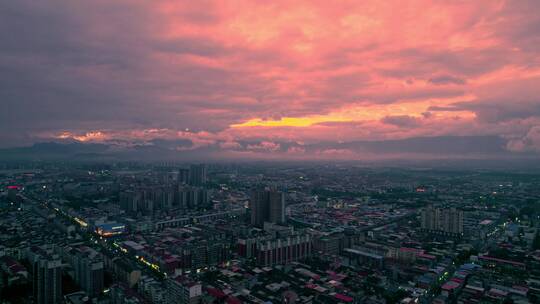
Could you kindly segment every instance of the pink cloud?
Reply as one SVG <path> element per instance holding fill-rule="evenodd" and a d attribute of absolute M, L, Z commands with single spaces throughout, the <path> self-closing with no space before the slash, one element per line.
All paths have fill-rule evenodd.
<path fill-rule="evenodd" d="M 251 144 L 247 145 L 247 149 L 250 150 L 259 151 L 263 151 L 274 152 L 278 151 L 281 147 L 279 143 L 276 143 L 267 141 L 263 141 L 257 144 Z"/>
<path fill-rule="evenodd" d="M 361 140 L 388 140 L 422 136 L 469 135 L 495 135 L 510 139 L 508 149 L 535 151 L 535 131 L 540 119 L 540 29 L 539 5 L 537 1 L 491 1 L 449 2 L 415 1 L 405 4 L 401 1 L 363 1 L 335 3 L 304 1 L 243 2 L 115 1 L 74 2 L 61 6 L 51 0 L 35 3 L 22 0 L 9 5 L 12 12 L 24 12 L 25 22 L 33 31 L 23 31 L 12 15 L 0 15 L 8 26 L 0 29 L 0 37 L 6 44 L 0 55 L 0 65 L 11 74 L 1 79 L 8 90 L 0 90 L 0 98 L 10 111 L 0 115 L 0 130 L 17 130 L 26 141 L 48 137 L 60 137 L 89 142 L 117 140 L 148 142 L 157 139 L 190 141 L 190 145 L 177 147 L 183 151 L 215 146 L 225 150 L 247 149 L 259 152 L 302 154 L 301 148 L 282 146 L 280 142 L 343 142 Z M 0 137 L 12 139 L 14 134 L 0 131 Z"/>
<path fill-rule="evenodd" d="M 507 147 L 510 151 L 523 152 L 531 151 L 540 152 L 540 126 L 535 126 L 530 129 L 524 137 L 510 140 L 507 145 Z"/>

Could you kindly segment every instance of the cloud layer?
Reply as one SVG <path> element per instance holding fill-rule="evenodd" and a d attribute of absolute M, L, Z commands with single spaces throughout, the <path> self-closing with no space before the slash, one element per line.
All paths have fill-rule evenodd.
<path fill-rule="evenodd" d="M 0 137 L 2 146 L 16 146 L 52 139 L 70 139 L 83 142 L 113 142 L 125 145 L 152 144 L 156 139 L 179 143 L 170 149 L 182 152 L 212 145 L 224 153 L 264 153 L 301 157 L 306 154 L 308 145 L 335 143 L 326 149 L 340 158 L 356 158 L 339 145 L 344 142 L 397 140 L 420 137 L 466 136 L 495 136 L 505 139 L 507 151 L 514 153 L 539 153 L 538 130 L 540 123 L 540 18 L 538 1 L 468 1 L 446 2 L 420 1 L 345 1 L 338 4 L 321 1 L 273 1 L 269 3 L 246 1 L 93 1 L 19 0 L 0 3 Z"/>

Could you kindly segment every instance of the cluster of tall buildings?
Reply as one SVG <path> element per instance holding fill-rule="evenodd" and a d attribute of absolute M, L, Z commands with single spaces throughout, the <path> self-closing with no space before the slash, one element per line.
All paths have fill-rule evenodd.
<path fill-rule="evenodd" d="M 62 261 L 59 255 L 54 253 L 53 249 L 34 246 L 27 250 L 27 257 L 32 267 L 32 289 L 35 302 L 39 304 L 49 304 L 62 303 Z"/>
<path fill-rule="evenodd" d="M 239 239 L 238 244 L 239 255 L 245 258 L 255 258 L 260 266 L 271 266 L 279 264 L 286 264 L 304 259 L 310 257 L 313 251 L 313 244 L 311 235 L 307 234 L 300 234 L 296 233 L 285 237 L 275 238 L 263 238 Z"/>
<path fill-rule="evenodd" d="M 128 213 L 132 214 L 152 212 L 158 210 L 168 209 L 168 207 L 173 205 L 174 197 L 174 190 L 170 187 L 148 187 L 143 189 L 129 190 L 121 192 L 119 197 L 120 201 L 120 207 Z"/>
<path fill-rule="evenodd" d="M 456 235 L 463 235 L 463 211 L 456 208 L 435 208 L 431 205 L 421 210 L 421 227 L 425 230 L 431 232 L 441 232 Z"/>
<path fill-rule="evenodd" d="M 181 169 L 161 175 L 158 181 L 159 185 L 146 186 L 125 190 L 120 193 L 120 207 L 128 213 L 133 214 L 150 214 L 156 211 L 176 209 L 188 210 L 199 209 L 205 209 L 210 207 L 209 193 L 205 186 L 207 182 L 207 169 L 205 165 L 201 164 L 191 165 L 189 169 Z"/>
<path fill-rule="evenodd" d="M 171 183 L 177 182 L 177 183 L 189 185 L 199 187 L 204 186 L 208 180 L 207 169 L 206 165 L 202 164 L 194 164 L 187 168 L 181 168 L 177 170 L 168 173 L 165 177 L 164 182 Z"/>
<path fill-rule="evenodd" d="M 89 297 L 97 297 L 103 292 L 104 286 L 104 263 L 101 254 L 87 246 L 82 246 L 73 248 L 68 246 L 64 247 L 50 246 L 32 246 L 26 250 L 26 256 L 32 268 L 32 290 L 35 302 L 39 304 L 46 304 L 63 303 L 62 290 L 62 280 L 63 268 Z M 71 266 L 72 270 L 67 271 L 65 266 Z"/>
<path fill-rule="evenodd" d="M 269 266 L 281 264 L 286 264 L 307 258 L 312 255 L 314 248 L 313 244 L 314 240 L 312 235 L 303 231 L 295 231 L 293 227 L 274 224 L 269 222 L 265 222 L 263 227 L 264 233 L 239 238 L 237 242 L 238 255 L 244 258 L 256 260 L 258 265 L 265 266 Z"/>
<path fill-rule="evenodd" d="M 74 270 L 74 279 L 78 284 L 86 293 L 88 295 L 92 297 L 98 296 L 103 290 L 104 284 L 104 263 L 100 254 L 88 247 L 75 248 L 69 253 L 71 256 L 70 258 L 71 264 Z"/>
<path fill-rule="evenodd" d="M 173 186 L 162 186 L 146 187 L 141 189 L 127 190 L 120 193 L 120 207 L 128 213 L 132 214 L 136 214 L 140 213 L 144 214 L 151 213 L 155 211 L 177 209 L 191 210 L 195 209 L 208 208 L 210 203 L 208 190 L 204 188 L 185 185 Z"/>
<path fill-rule="evenodd" d="M 265 222 L 280 224 L 285 223 L 285 196 L 283 192 L 272 189 L 265 188 L 252 191 L 250 200 L 251 218 L 251 225 L 262 228 Z"/>
<path fill-rule="evenodd" d="M 189 171 L 189 179 L 187 183 L 193 186 L 199 186 L 197 187 L 204 186 L 207 182 L 207 170 L 206 165 L 202 164 L 198 164 L 196 165 L 191 165 Z"/>

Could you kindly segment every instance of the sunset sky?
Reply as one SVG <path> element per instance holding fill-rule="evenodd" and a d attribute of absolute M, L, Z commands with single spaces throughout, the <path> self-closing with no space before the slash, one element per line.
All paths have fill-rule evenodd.
<path fill-rule="evenodd" d="M 179 153 L 210 148 L 224 155 L 251 156 L 362 158 L 368 154 L 342 145 L 358 141 L 392 141 L 423 137 L 443 138 L 469 136 L 473 139 L 499 138 L 501 149 L 512 155 L 540 155 L 540 1 L 241 1 L 100 1 L 6 0 L 0 6 L 0 147 L 28 146 L 36 142 L 65 141 L 108 143 L 120 146 L 151 145 L 160 140 Z M 393 153 L 400 155 L 398 146 Z"/>

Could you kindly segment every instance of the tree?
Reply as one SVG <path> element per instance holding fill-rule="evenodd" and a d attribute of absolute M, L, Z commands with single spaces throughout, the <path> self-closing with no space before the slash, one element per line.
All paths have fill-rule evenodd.
<path fill-rule="evenodd" d="M 540 250 L 540 234 L 538 230 L 537 231 L 535 237 L 532 244 L 532 249 L 535 250 Z"/>
<path fill-rule="evenodd" d="M 398 303 L 399 301 L 400 300 L 408 295 L 408 294 L 405 290 L 399 289 L 397 291 L 393 292 L 386 292 L 384 293 L 384 297 L 386 301 L 386 303 Z"/>

